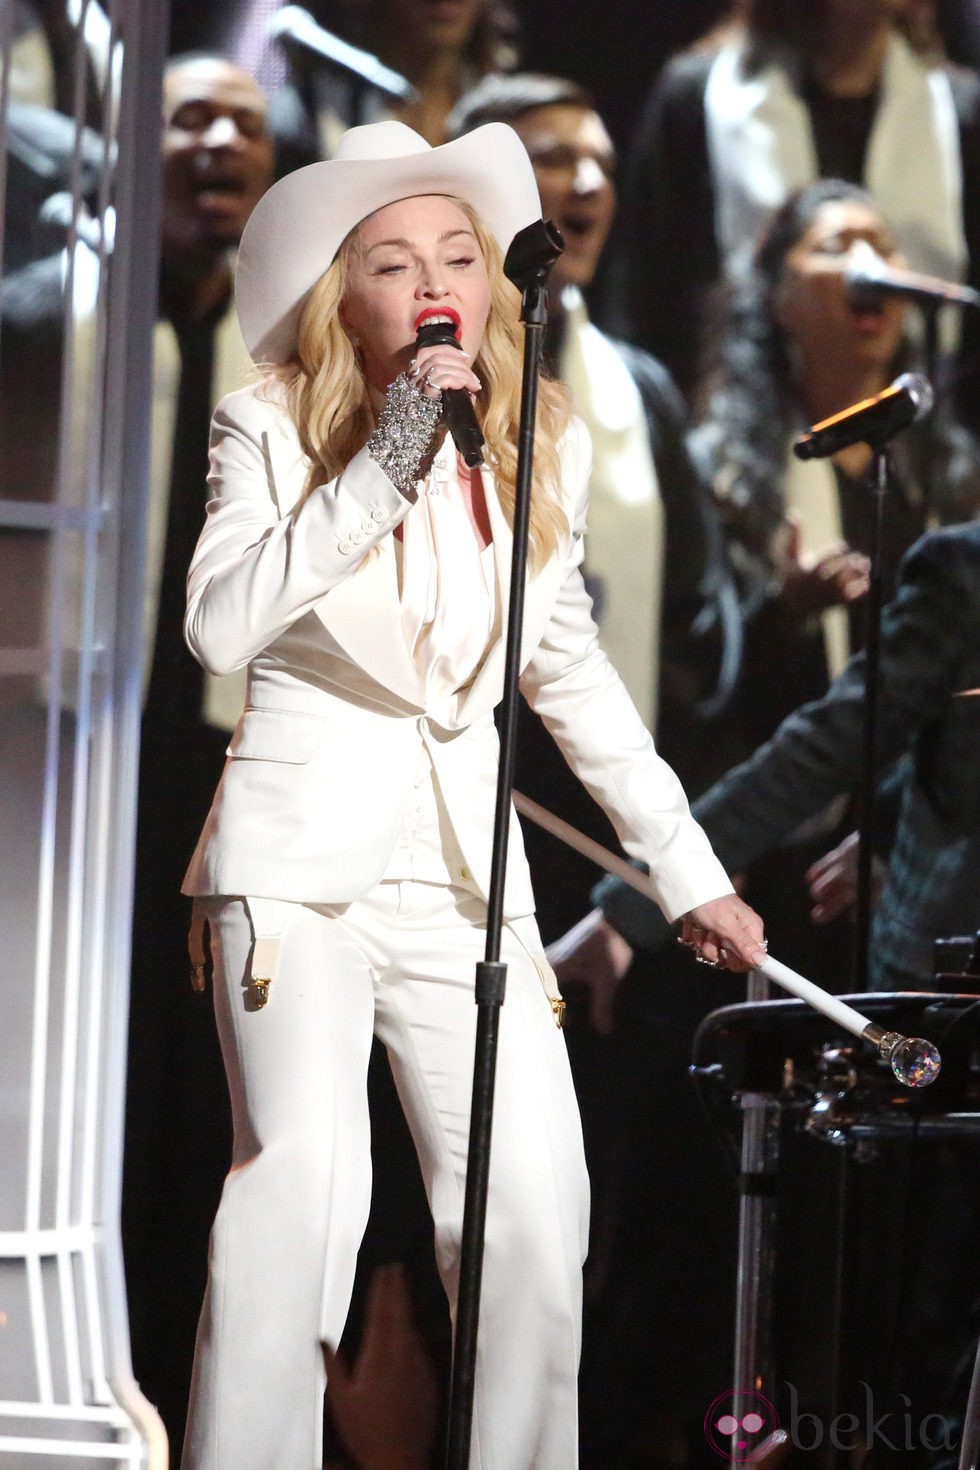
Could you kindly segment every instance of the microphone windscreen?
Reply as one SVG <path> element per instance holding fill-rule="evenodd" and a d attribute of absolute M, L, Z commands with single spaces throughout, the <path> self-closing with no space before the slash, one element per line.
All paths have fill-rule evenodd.
<path fill-rule="evenodd" d="M 917 422 L 933 408 L 935 401 L 935 392 L 931 381 L 922 374 L 907 372 L 896 379 L 893 386 L 905 389 L 915 406 L 915 413 L 912 422 Z"/>

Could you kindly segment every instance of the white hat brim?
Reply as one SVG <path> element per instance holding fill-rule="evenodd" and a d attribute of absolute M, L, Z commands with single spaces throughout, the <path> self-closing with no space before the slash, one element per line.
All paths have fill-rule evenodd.
<path fill-rule="evenodd" d="M 295 354 L 299 316 L 306 298 L 351 230 L 374 211 L 404 198 L 433 194 L 452 195 L 469 204 L 506 253 L 515 233 L 541 217 L 540 201 L 531 162 L 518 135 L 505 123 L 490 123 L 435 149 L 403 124 L 389 122 L 349 130 L 335 159 L 302 167 L 278 181 L 258 202 L 243 231 L 236 268 L 236 307 L 245 344 L 256 363 L 284 363 Z M 349 150 L 370 156 L 343 156 L 345 141 Z"/>

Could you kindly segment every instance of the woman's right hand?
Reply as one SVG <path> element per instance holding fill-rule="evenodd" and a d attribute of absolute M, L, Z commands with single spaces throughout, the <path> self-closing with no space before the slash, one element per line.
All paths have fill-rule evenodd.
<path fill-rule="evenodd" d="M 839 845 L 812 864 L 805 875 L 813 905 L 810 916 L 815 924 L 826 924 L 846 913 L 852 913 L 856 909 L 858 894 L 859 835 L 855 832 L 845 837 Z M 875 853 L 872 857 L 872 903 L 877 906 L 887 875 L 887 866 Z"/>
<path fill-rule="evenodd" d="M 449 389 L 463 389 L 475 396 L 481 389 L 482 385 L 470 366 L 469 356 L 466 352 L 450 343 L 440 343 L 420 348 L 411 362 L 408 379 L 430 398 L 438 399 L 442 391 Z"/>
<path fill-rule="evenodd" d="M 870 581 L 870 562 L 868 557 L 851 549 L 843 542 L 837 542 L 816 555 L 807 555 L 801 551 L 799 529 L 791 524 L 784 555 L 783 578 L 779 600 L 786 612 L 802 621 L 829 608 L 849 604 L 866 595 Z"/>

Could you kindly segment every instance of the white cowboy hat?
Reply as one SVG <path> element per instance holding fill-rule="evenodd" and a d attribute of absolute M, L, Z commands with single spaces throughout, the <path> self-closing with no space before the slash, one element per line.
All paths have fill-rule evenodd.
<path fill-rule="evenodd" d="M 329 265 L 346 236 L 363 219 L 385 205 L 416 195 L 449 194 L 469 203 L 506 253 L 515 234 L 542 215 L 533 169 L 522 141 L 508 125 L 495 121 L 434 149 L 408 126 L 392 121 L 352 128 L 344 134 L 334 159 L 301 168 L 279 180 L 260 200 L 248 220 L 240 243 L 236 275 L 236 307 L 246 347 L 258 363 L 283 363 L 295 353 L 299 316 L 307 294 Z"/>

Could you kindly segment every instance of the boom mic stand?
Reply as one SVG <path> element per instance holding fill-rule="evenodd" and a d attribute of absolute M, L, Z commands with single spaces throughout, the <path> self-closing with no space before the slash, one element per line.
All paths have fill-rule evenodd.
<path fill-rule="evenodd" d="M 865 648 L 865 688 L 863 708 L 862 752 L 858 788 L 858 852 L 856 914 L 855 988 L 867 990 L 871 920 L 874 811 L 882 591 L 881 562 L 885 503 L 890 473 L 888 445 L 894 435 L 922 417 L 933 406 L 934 396 L 930 382 L 921 375 L 906 373 L 876 397 L 866 400 L 815 425 L 792 446 L 799 459 L 828 457 L 856 443 L 866 442 L 873 452 L 869 485 L 875 497 L 875 520 L 871 548 Z"/>
<path fill-rule="evenodd" d="M 475 998 L 478 1010 L 456 1321 L 449 1406 L 447 1470 L 468 1470 L 471 1442 L 476 1354 L 500 1008 L 506 987 L 506 964 L 500 961 L 504 885 L 516 744 L 517 703 L 538 382 L 547 320 L 546 277 L 565 244 L 552 222 L 539 220 L 517 233 L 507 253 L 503 271 L 522 293 L 521 320 L 526 324 L 513 531 L 513 548 L 500 737 L 501 749 L 497 788 L 484 960 L 476 965 Z"/>
<path fill-rule="evenodd" d="M 366 96 L 369 90 L 395 103 L 418 101 L 418 91 L 407 78 L 383 64 L 377 56 L 352 45 L 320 25 L 308 11 L 296 4 L 287 4 L 273 14 L 267 25 L 266 35 L 281 45 L 289 57 L 308 65 L 311 61 L 331 74 L 342 77 L 351 84 L 353 119 L 355 123 L 363 122 Z"/>

